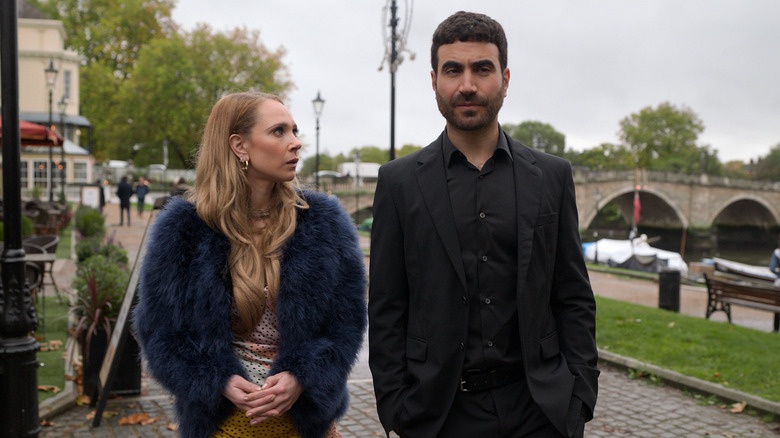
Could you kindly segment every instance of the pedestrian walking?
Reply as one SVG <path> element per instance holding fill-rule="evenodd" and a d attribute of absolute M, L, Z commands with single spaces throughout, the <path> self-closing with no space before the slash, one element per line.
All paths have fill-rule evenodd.
<path fill-rule="evenodd" d="M 134 192 L 132 185 L 128 181 L 128 177 L 123 175 L 117 188 L 116 195 L 118 196 L 120 203 L 120 226 L 123 226 L 125 211 L 127 215 L 128 226 L 131 226 L 130 199 Z"/>
<path fill-rule="evenodd" d="M 143 214 L 145 206 L 145 197 L 149 190 L 148 181 L 142 176 L 140 176 L 135 187 L 135 193 L 137 198 L 137 202 L 138 216 L 143 218 Z"/>
<path fill-rule="evenodd" d="M 406 437 L 582 437 L 585 422 L 592 418 L 597 396 L 597 351 L 595 343 L 595 302 L 582 255 L 571 165 L 562 159 L 529 148 L 508 137 L 496 119 L 507 92 L 510 76 L 505 35 L 500 23 L 482 14 L 459 12 L 443 21 L 433 34 L 431 79 L 439 109 L 447 122 L 443 134 L 424 149 L 381 166 L 373 205 L 369 306 L 369 362 L 373 377 L 379 416 L 385 429 Z"/>

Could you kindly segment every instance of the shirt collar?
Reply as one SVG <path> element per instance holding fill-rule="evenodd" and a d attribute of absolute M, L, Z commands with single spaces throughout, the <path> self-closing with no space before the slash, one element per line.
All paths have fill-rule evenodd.
<path fill-rule="evenodd" d="M 462 154 L 454 145 L 450 140 L 448 136 L 445 127 L 445 132 L 443 144 L 443 150 L 445 161 L 445 167 L 449 167 L 453 156 L 456 153 Z M 505 152 L 510 161 L 513 161 L 512 154 L 505 134 L 501 128 L 499 123 L 499 137 L 496 146 L 496 151 L 500 150 Z"/>

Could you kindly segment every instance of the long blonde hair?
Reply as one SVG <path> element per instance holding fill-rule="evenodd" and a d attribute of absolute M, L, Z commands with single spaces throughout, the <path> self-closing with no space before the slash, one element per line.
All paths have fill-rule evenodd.
<path fill-rule="evenodd" d="M 275 305 L 280 283 L 280 261 L 283 245 L 295 230 L 297 209 L 309 207 L 297 190 L 297 181 L 276 183 L 272 191 L 270 207 L 271 214 L 263 231 L 261 242 L 262 253 L 255 247 L 253 236 L 254 229 L 250 216 L 250 187 L 245 173 L 241 171 L 239 161 L 229 145 L 229 137 L 233 134 L 248 136 L 258 117 L 263 117 L 259 110 L 260 103 L 270 99 L 282 103 L 281 99 L 274 95 L 257 92 L 247 92 L 227 95 L 219 100 L 213 107 L 206 123 L 197 155 L 197 167 L 194 193 L 191 197 L 196 203 L 197 213 L 210 227 L 223 233 L 232 242 L 228 261 L 233 287 L 233 299 L 240 318 L 233 320 L 233 332 L 238 335 L 245 335 L 251 332 L 259 322 L 265 310 Z M 264 293 L 264 287 L 268 287 L 268 293 Z"/>

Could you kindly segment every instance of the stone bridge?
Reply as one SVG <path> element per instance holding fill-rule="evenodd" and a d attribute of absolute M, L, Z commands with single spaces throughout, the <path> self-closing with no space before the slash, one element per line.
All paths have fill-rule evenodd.
<path fill-rule="evenodd" d="M 768 229 L 780 224 L 780 184 L 742 180 L 731 180 L 727 178 L 652 171 L 585 171 L 575 170 L 574 175 L 580 223 L 580 228 L 588 228 L 597 214 L 597 199 L 599 210 L 611 202 L 618 207 L 626 221 L 630 224 L 633 211 L 634 190 L 638 189 L 641 207 L 639 224 L 668 228 L 695 228 L 706 229 L 716 225 L 753 226 Z"/>
<path fill-rule="evenodd" d="M 639 170 L 619 171 L 588 171 L 575 169 L 574 177 L 581 230 L 589 228 L 598 211 L 609 203 L 614 203 L 629 224 L 633 213 L 634 190 L 638 188 L 641 207 L 639 224 L 665 228 L 687 229 L 692 228 L 708 229 L 716 225 L 753 226 L 767 229 L 780 225 L 780 184 L 733 179 L 703 175 L 689 175 L 676 173 Z M 358 201 L 355 200 L 355 185 L 333 186 L 331 192 L 338 196 L 347 212 L 354 214 L 357 205 L 359 210 L 369 209 L 372 205 L 375 183 L 366 183 L 359 185 Z"/>

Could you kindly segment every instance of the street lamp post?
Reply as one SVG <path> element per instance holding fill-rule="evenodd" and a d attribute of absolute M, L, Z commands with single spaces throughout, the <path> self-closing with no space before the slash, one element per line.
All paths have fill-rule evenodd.
<path fill-rule="evenodd" d="M 48 90 L 48 122 L 47 129 L 51 129 L 52 123 L 52 102 L 53 90 L 58 72 L 58 69 L 55 68 L 53 64 L 53 60 L 50 59 L 50 65 L 44 70 L 45 74 L 46 85 Z M 49 203 L 53 202 L 53 191 L 52 168 L 53 159 L 51 146 L 49 146 L 48 178 L 49 192 Z"/>
<path fill-rule="evenodd" d="M 37 326 L 37 315 L 30 291 L 25 279 L 25 268 L 26 258 L 22 243 L 22 235 L 20 150 L 18 62 L 17 1 L 6 1 L 0 14 L 0 51 L 2 86 L 1 98 L 2 118 L 3 199 L 4 213 L 4 245 L 0 258 L 2 277 L 0 316 L 0 395 L 0 436 L 11 438 L 24 438 L 37 437 L 41 429 L 38 413 L 37 369 L 39 365 L 36 353 L 40 346 L 30 334 Z"/>
<path fill-rule="evenodd" d="M 315 161 L 315 189 L 319 191 L 319 137 L 320 125 L 319 121 L 325 101 L 320 95 L 319 89 L 316 97 L 312 102 L 316 118 L 316 138 Z"/>
<path fill-rule="evenodd" d="M 359 168 L 361 160 L 361 154 L 357 151 L 354 156 L 355 172 L 355 222 L 359 227 L 359 215 L 358 217 L 359 209 L 359 188 L 360 184 L 359 173 Z"/>
<path fill-rule="evenodd" d="M 601 191 L 597 188 L 594 193 L 595 203 L 594 229 L 593 236 L 594 234 L 594 245 L 595 255 L 594 260 L 597 265 L 598 263 L 598 235 L 599 237 L 598 228 L 598 223 L 599 205 L 601 198 Z"/>
<path fill-rule="evenodd" d="M 65 153 L 64 148 L 65 150 L 64 140 L 61 149 L 61 153 L 59 169 L 60 177 L 61 200 L 64 204 L 66 202 L 65 193 L 65 174 L 66 170 Z M 65 138 L 65 124 L 64 122 L 65 112 L 67 108 L 68 101 L 63 94 L 62 99 L 57 103 L 60 116 L 60 128 L 62 137 Z"/>

